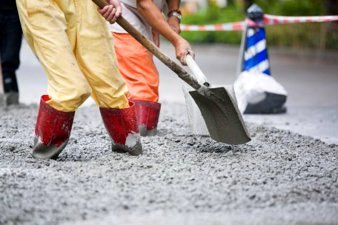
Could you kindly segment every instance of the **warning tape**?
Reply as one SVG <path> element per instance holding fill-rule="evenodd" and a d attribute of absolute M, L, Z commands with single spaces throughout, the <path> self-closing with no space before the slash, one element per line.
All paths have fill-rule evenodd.
<path fill-rule="evenodd" d="M 244 30 L 245 26 L 244 20 L 239 22 L 227 23 L 219 24 L 201 25 L 191 25 L 181 24 L 181 31 L 240 31 Z"/>
<path fill-rule="evenodd" d="M 294 16 L 278 16 L 265 14 L 263 20 L 264 24 L 267 25 L 283 24 L 300 23 L 320 22 L 327 22 L 338 21 L 338 15 L 332 16 L 300 16 L 302 17 Z"/>
<path fill-rule="evenodd" d="M 338 21 L 338 15 L 332 16 L 303 16 L 299 17 L 295 16 L 278 16 L 265 14 L 263 18 L 263 25 L 270 25 L 285 24 L 298 23 L 321 22 L 327 22 Z M 262 26 L 258 24 L 251 20 L 247 19 L 244 21 L 240 21 L 236 22 L 219 24 L 199 25 L 193 25 L 181 24 L 181 31 L 241 31 L 245 29 L 246 24 L 249 26 Z"/>

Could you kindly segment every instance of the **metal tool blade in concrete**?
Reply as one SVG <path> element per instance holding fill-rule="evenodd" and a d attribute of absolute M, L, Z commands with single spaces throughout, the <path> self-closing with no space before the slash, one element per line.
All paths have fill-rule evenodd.
<path fill-rule="evenodd" d="M 137 30 L 126 20 L 121 15 L 116 22 L 138 41 L 147 49 L 151 52 L 161 61 L 167 66 L 189 85 L 197 91 L 191 94 L 201 111 L 207 125 L 211 138 L 217 141 L 232 144 L 242 144 L 250 141 L 250 138 L 245 127 L 240 114 L 233 101 L 226 90 L 223 88 L 216 88 L 210 89 L 205 85 L 200 83 L 190 74 L 186 71 L 177 63 L 163 53 L 161 51 L 154 43 L 149 40 Z M 107 5 L 106 0 L 94 0 L 92 1 L 101 8 Z"/>
<path fill-rule="evenodd" d="M 208 88 L 214 95 L 212 102 L 205 95 L 201 95 L 200 91 L 189 91 L 190 94 L 199 108 L 196 107 L 192 101 L 187 106 L 188 114 L 194 116 L 192 123 L 199 123 L 192 126 L 204 135 L 207 132 L 203 129 L 206 124 L 209 134 L 214 140 L 231 144 L 241 144 L 250 141 L 250 138 L 241 114 L 238 108 L 233 86 L 229 85 L 226 87 L 211 87 L 211 86 L 206 77 L 192 57 L 188 54 L 186 60 L 188 66 L 192 73 L 192 74 L 200 84 Z M 205 124 L 202 120 L 200 114 L 204 117 Z M 201 111 L 199 112 L 195 110 L 199 109 Z"/>

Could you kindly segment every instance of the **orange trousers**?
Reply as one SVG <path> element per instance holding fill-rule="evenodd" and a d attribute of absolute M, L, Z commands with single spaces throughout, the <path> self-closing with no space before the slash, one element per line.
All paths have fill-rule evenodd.
<path fill-rule="evenodd" d="M 140 100 L 147 101 L 158 102 L 159 96 L 158 92 L 159 82 L 159 74 L 153 60 L 153 55 L 146 49 L 136 40 L 130 35 L 126 33 L 113 33 L 115 51 L 117 59 L 119 69 L 129 89 L 128 98 L 132 100 Z"/>

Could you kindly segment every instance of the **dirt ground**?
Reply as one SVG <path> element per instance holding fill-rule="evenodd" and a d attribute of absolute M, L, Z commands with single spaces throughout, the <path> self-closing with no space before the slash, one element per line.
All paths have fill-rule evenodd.
<path fill-rule="evenodd" d="M 275 225 L 284 224 L 338 224 L 338 75 L 337 53 L 332 57 L 313 57 L 285 54 L 278 51 L 271 51 L 272 73 L 285 87 L 289 93 L 287 114 L 261 116 L 245 116 L 253 140 L 245 145 L 234 146 L 218 143 L 206 137 L 193 137 L 188 126 L 181 83 L 167 68 L 157 62 L 161 75 L 161 90 L 162 113 L 160 119 L 158 136 L 142 138 L 144 154 L 137 157 L 111 152 L 109 139 L 103 125 L 97 108 L 90 101 L 77 111 L 70 141 L 58 160 L 39 161 L 32 158 L 31 153 L 39 96 L 46 91 L 46 80 L 40 65 L 24 43 L 19 78 L 22 105 L 16 107 L 0 108 L 0 224 L 9 225 L 23 224 L 36 225 L 52 224 L 65 225 L 90 224 L 143 225 L 189 225 L 264 224 Z M 232 83 L 235 78 L 238 49 L 227 46 L 194 46 L 198 62 L 213 84 Z M 167 52 L 173 50 L 167 45 L 162 45 Z"/>

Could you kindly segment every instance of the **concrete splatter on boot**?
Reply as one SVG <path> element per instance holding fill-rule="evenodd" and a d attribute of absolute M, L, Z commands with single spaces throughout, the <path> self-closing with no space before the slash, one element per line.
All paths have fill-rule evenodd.
<path fill-rule="evenodd" d="M 49 95 L 43 95 L 41 98 L 38 116 L 35 130 L 35 134 L 34 145 L 32 154 L 34 158 L 43 159 L 55 159 L 67 145 L 71 131 L 75 112 L 65 112 L 59 111 L 53 108 L 46 103 L 49 99 Z"/>
<path fill-rule="evenodd" d="M 127 152 L 131 155 L 138 155 L 142 154 L 142 147 L 139 134 L 137 125 L 136 120 L 135 112 L 133 103 L 130 103 L 130 108 L 120 109 L 100 108 L 101 115 L 105 126 L 112 140 L 112 150 L 118 152 Z"/>
<path fill-rule="evenodd" d="M 135 110 L 139 131 L 141 136 L 152 136 L 156 135 L 157 131 L 157 127 L 161 106 L 161 104 L 156 102 L 137 100 L 132 100 L 135 104 Z"/>

